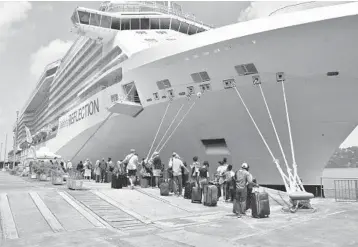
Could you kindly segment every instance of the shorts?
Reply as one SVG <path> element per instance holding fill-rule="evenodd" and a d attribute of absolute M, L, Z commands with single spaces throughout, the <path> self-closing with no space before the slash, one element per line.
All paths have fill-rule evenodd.
<path fill-rule="evenodd" d="M 153 169 L 153 176 L 158 177 L 160 176 L 161 170 L 159 169 Z"/>
<path fill-rule="evenodd" d="M 138 170 L 135 169 L 133 170 L 128 170 L 128 176 L 136 176 L 136 171 Z"/>

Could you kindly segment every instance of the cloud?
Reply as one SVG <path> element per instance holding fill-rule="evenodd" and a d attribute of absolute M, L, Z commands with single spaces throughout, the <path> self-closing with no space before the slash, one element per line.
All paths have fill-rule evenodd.
<path fill-rule="evenodd" d="M 31 63 L 30 70 L 31 74 L 37 77 L 40 77 L 44 70 L 47 65 L 59 59 L 63 58 L 63 57 L 72 45 L 74 43 L 71 41 L 64 41 L 58 39 L 51 41 L 48 45 L 44 46 L 41 46 L 36 52 L 31 55 Z"/>
<path fill-rule="evenodd" d="M 28 13 L 31 9 L 32 7 L 31 3 L 27 2 L 0 2 L 0 52 L 4 50 L 6 46 L 6 39 L 15 34 L 17 32 L 11 28 L 13 23 L 19 22 L 24 20 L 28 17 Z"/>
<path fill-rule="evenodd" d="M 250 2 L 250 5 L 245 9 L 240 12 L 238 19 L 239 22 L 246 21 L 258 18 L 265 17 L 269 16 L 273 12 L 280 9 L 280 13 L 284 13 L 320 7 L 332 5 L 344 3 L 345 2 L 319 2 L 313 1 L 309 2 L 295 1 L 283 1 L 281 2 Z"/>

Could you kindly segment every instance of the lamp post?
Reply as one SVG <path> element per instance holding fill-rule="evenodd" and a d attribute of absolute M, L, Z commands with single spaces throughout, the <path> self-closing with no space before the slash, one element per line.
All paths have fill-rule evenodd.
<path fill-rule="evenodd" d="M 13 152 L 14 158 L 13 165 L 13 169 L 15 168 L 16 160 L 17 144 L 18 128 L 18 119 L 19 111 L 16 111 L 17 118 L 16 119 L 16 127 L 15 134 L 14 147 L 14 152 L 13 150 L 14 154 Z"/>
<path fill-rule="evenodd" d="M 5 140 L 5 144 L 4 157 L 4 164 L 6 162 L 6 158 L 7 144 L 7 135 L 6 133 Z"/>

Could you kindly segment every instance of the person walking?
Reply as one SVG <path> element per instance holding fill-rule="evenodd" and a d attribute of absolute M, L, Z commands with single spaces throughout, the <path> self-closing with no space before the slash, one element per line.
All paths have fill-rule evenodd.
<path fill-rule="evenodd" d="M 128 164 L 127 165 L 126 169 L 128 174 L 131 190 L 132 188 L 133 190 L 136 179 L 136 175 L 138 164 L 138 156 L 136 153 L 135 149 L 131 149 L 130 151 L 131 153 L 126 156 L 124 160 L 124 164 Z"/>

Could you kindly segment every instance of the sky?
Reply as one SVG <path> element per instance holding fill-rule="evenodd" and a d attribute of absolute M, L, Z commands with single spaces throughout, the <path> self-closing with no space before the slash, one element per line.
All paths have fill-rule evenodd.
<path fill-rule="evenodd" d="M 79 6 L 98 9 L 100 2 L 24 2 L 0 2 L 0 126 L 0 142 L 5 143 L 5 133 L 8 133 L 7 151 L 12 148 L 13 135 L 12 127 L 16 121 L 16 111 L 21 109 L 31 94 L 46 65 L 63 57 L 77 36 L 70 32 L 72 25 L 70 18 L 75 8 Z M 183 11 L 195 14 L 197 18 L 209 24 L 213 24 L 217 27 L 264 16 L 281 7 L 299 2 L 224 2 L 181 2 Z M 347 142 L 347 146 L 357 144 L 358 134 L 358 128 Z"/>

